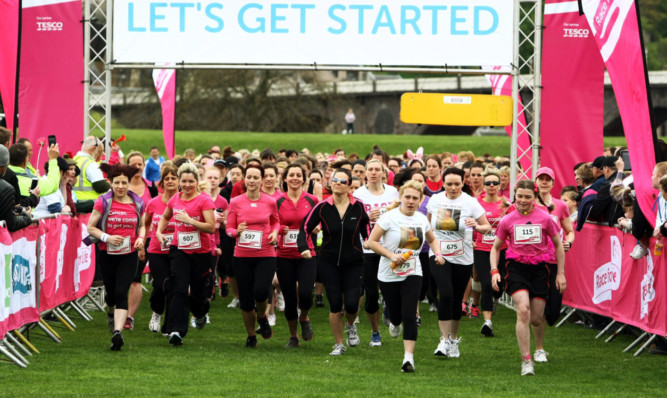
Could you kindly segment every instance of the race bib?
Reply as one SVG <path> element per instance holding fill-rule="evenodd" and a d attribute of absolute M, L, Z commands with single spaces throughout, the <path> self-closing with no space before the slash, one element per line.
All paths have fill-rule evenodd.
<path fill-rule="evenodd" d="M 486 234 L 482 235 L 482 243 L 489 244 L 493 244 L 495 241 L 495 235 L 496 229 L 494 228 L 495 229 L 490 229 Z"/>
<path fill-rule="evenodd" d="M 297 238 L 299 233 L 299 229 L 289 229 L 283 239 L 283 246 L 286 247 L 297 247 Z"/>
<path fill-rule="evenodd" d="M 167 235 L 163 235 L 164 244 L 165 245 L 161 246 L 161 251 L 166 252 L 167 252 L 170 250 L 170 246 L 173 239 L 173 234 L 169 234 Z"/>
<path fill-rule="evenodd" d="M 199 231 L 194 231 L 190 232 L 178 232 L 178 248 L 182 250 L 190 250 L 197 249 L 201 248 L 201 244 L 200 235 Z"/>
<path fill-rule="evenodd" d="M 514 225 L 514 244 L 519 244 L 523 245 L 528 244 L 538 244 L 542 242 L 542 225 L 524 224 L 526 225 Z"/>
<path fill-rule="evenodd" d="M 248 230 L 242 232 L 238 239 L 238 246 L 241 247 L 253 249 L 261 249 L 262 245 L 262 231 Z"/>
<path fill-rule="evenodd" d="M 113 255 L 119 255 L 126 254 L 131 252 L 130 241 L 130 237 L 126 236 L 123 240 L 121 244 L 122 245 L 117 246 L 110 243 L 107 243 L 107 253 Z"/>
<path fill-rule="evenodd" d="M 416 258 L 413 256 L 406 260 L 403 264 L 396 266 L 396 268 L 392 269 L 392 272 L 398 276 L 407 276 L 416 273 Z"/>
<path fill-rule="evenodd" d="M 454 241 L 440 241 L 441 253 L 444 257 L 449 258 L 453 258 L 458 257 L 464 254 L 464 250 L 463 239 L 459 239 Z"/>

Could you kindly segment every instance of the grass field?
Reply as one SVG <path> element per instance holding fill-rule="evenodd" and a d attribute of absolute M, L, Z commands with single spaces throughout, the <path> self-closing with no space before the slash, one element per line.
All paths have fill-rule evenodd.
<path fill-rule="evenodd" d="M 311 315 L 316 338 L 291 351 L 284 348 L 289 336 L 283 314 L 279 313 L 272 340 L 260 340 L 256 349 L 245 349 L 245 334 L 239 310 L 226 308 L 230 299 L 217 298 L 212 304 L 211 323 L 202 330 L 190 329 L 182 347 L 173 348 L 162 335 L 150 332 L 146 327 L 151 316 L 146 293 L 136 319 L 135 330 L 124 333 L 126 343 L 121 352 L 109 351 L 110 336 L 103 313 L 95 311 L 92 323 L 73 316 L 78 328 L 76 333 L 57 328 L 64 340 L 62 344 L 54 344 L 34 332 L 29 337 L 42 353 L 30 358 L 31 363 L 25 370 L 9 365 L 3 366 L 0 396 L 12 397 L 23 396 L 254 396 L 363 397 L 398 396 L 409 397 L 544 396 L 655 397 L 664 396 L 666 386 L 665 357 L 645 354 L 638 358 L 620 352 L 632 339 L 622 335 L 609 345 L 593 338 L 597 332 L 574 324 L 547 330 L 546 350 L 550 353 L 548 364 L 537 364 L 535 377 L 520 377 L 520 360 L 514 332 L 515 313 L 501 306 L 494 319 L 495 338 L 485 338 L 480 334 L 481 320 L 462 319 L 461 358 L 445 360 L 432 355 L 439 338 L 436 313 L 430 313 L 426 304 L 420 304 L 424 325 L 420 328 L 415 355 L 416 374 L 400 373 L 403 350 L 402 339 L 393 339 L 382 325 L 383 347 L 369 347 L 370 329 L 363 314 L 359 328 L 361 345 L 350 349 L 341 357 L 329 357 L 333 340 L 328 324 L 328 309 L 313 308 Z"/>
<path fill-rule="evenodd" d="M 494 155 L 510 155 L 510 137 L 435 136 L 397 135 L 347 135 L 316 133 L 268 133 L 179 131 L 176 135 L 176 154 L 182 154 L 188 148 L 193 148 L 199 153 L 204 153 L 213 145 L 218 145 L 222 148 L 229 145 L 235 150 L 244 149 L 263 149 L 269 146 L 276 151 L 281 148 L 301 150 L 306 146 L 312 153 L 323 152 L 332 152 L 339 147 L 344 148 L 347 154 L 355 152 L 363 156 L 371 151 L 374 145 L 378 145 L 391 154 L 401 154 L 408 149 L 415 151 L 422 145 L 426 154 L 447 151 L 455 153 L 464 150 L 471 150 L 476 154 L 490 153 Z M 165 153 L 162 132 L 158 130 L 138 130 L 114 129 L 112 136 L 116 138 L 125 133 L 128 141 L 119 143 L 124 153 L 135 150 L 148 154 L 150 146 L 157 145 L 163 154 Z M 621 137 L 610 137 L 605 139 L 605 145 L 625 145 L 625 139 Z"/>

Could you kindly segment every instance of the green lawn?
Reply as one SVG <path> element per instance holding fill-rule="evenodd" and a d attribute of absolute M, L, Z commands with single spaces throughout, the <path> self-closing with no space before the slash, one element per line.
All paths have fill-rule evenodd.
<path fill-rule="evenodd" d="M 361 345 L 336 358 L 329 356 L 333 340 L 328 325 L 328 309 L 313 308 L 311 315 L 316 338 L 291 351 L 284 348 L 288 338 L 287 326 L 282 313 L 278 313 L 278 322 L 271 340 L 260 340 L 256 349 L 245 349 L 245 334 L 239 310 L 226 308 L 230 299 L 217 298 L 212 304 L 211 323 L 202 330 L 191 329 L 182 347 L 173 348 L 161 334 L 151 333 L 147 328 L 149 317 L 148 294 L 144 294 L 135 329 L 124 333 L 126 343 L 121 352 L 110 352 L 109 347 L 110 338 L 104 313 L 95 312 L 93 322 L 87 322 L 72 315 L 78 327 L 76 333 L 57 328 L 64 340 L 62 344 L 54 344 L 33 331 L 30 337 L 41 353 L 30 358 L 31 363 L 25 370 L 11 365 L 4 366 L 0 396 L 263 396 L 351 396 L 360 397 L 393 396 L 415 397 L 482 396 L 631 396 L 635 397 L 664 396 L 666 386 L 665 357 L 645 354 L 637 358 L 620 351 L 631 342 L 630 336 L 621 336 L 609 344 L 593 339 L 597 332 L 572 324 L 548 330 L 546 350 L 550 352 L 549 363 L 537 364 L 535 377 L 520 377 L 520 359 L 514 334 L 515 312 L 500 306 L 494 320 L 496 338 L 485 338 L 478 332 L 483 321 L 463 319 L 461 330 L 461 358 L 444 359 L 433 356 L 439 335 L 436 315 L 421 303 L 423 325 L 420 329 L 415 355 L 416 374 L 402 374 L 400 370 L 403 354 L 402 340 L 390 338 L 387 328 L 382 327 L 383 347 L 369 347 L 370 330 L 364 315 L 359 326 Z"/>

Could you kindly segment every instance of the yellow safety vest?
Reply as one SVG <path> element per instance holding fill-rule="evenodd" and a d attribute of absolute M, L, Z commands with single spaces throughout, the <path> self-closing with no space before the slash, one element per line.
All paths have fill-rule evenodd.
<path fill-rule="evenodd" d="M 96 200 L 101 195 L 94 190 L 91 182 L 86 177 L 87 168 L 94 162 L 93 158 L 86 156 L 75 156 L 74 158 L 80 170 L 77 182 L 72 189 L 76 194 L 77 200 L 81 201 L 84 200 Z"/>

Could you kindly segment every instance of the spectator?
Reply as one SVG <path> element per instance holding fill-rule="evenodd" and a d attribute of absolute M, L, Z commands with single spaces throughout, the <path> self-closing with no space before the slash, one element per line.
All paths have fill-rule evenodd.
<path fill-rule="evenodd" d="M 9 231 L 13 232 L 26 227 L 31 224 L 31 217 L 23 210 L 19 216 L 15 212 L 14 188 L 7 182 L 4 179 L 0 181 L 0 220 L 5 221 Z M 8 169 L 9 161 L 9 152 L 5 146 L 0 145 L 0 176 L 3 176 Z"/>
<path fill-rule="evenodd" d="M 605 157 L 602 167 L 602 170 L 605 180 L 599 187 L 597 196 L 594 200 L 593 205 L 588 216 L 591 219 L 601 219 L 601 221 L 606 223 L 610 226 L 614 226 L 619 218 L 623 216 L 623 211 L 618 202 L 614 201 L 611 195 L 611 186 L 616 178 L 617 173 L 615 164 L 618 159 L 614 156 Z"/>
<path fill-rule="evenodd" d="M 579 204 L 576 231 L 580 231 L 588 217 L 590 211 L 594 201 L 597 196 L 597 192 L 593 188 L 593 184 L 595 180 L 592 168 L 586 164 L 582 164 L 577 170 L 575 174 L 578 182 L 580 179 L 582 188 L 579 193 L 576 199 Z"/>
<path fill-rule="evenodd" d="M 33 195 L 24 201 L 20 194 L 20 190 L 17 177 L 15 173 L 11 169 L 7 168 L 4 174 L 1 178 L 8 183 L 14 188 L 14 203 L 20 204 L 21 206 L 28 207 L 35 207 L 38 201 L 37 196 Z M 9 148 L 12 135 L 12 132 L 6 128 L 0 126 L 0 145 L 4 146 L 5 148 Z"/>
<path fill-rule="evenodd" d="M 18 143 L 13 145 L 9 148 L 10 160 L 10 164 L 9 168 L 14 171 L 18 179 L 21 197 L 29 197 L 31 193 L 39 197 L 50 195 L 58 190 L 60 179 L 60 174 L 58 168 L 57 158 L 59 154 L 58 144 L 54 144 L 50 146 L 48 151 L 49 163 L 52 168 L 50 173 L 46 177 L 39 178 L 26 171 L 28 159 L 28 152 L 27 147 L 23 144 Z"/>
<path fill-rule="evenodd" d="M 147 159 L 145 168 L 144 169 L 143 177 L 150 181 L 155 182 L 159 181 L 161 178 L 161 166 L 165 160 L 162 156 L 161 158 L 159 150 L 156 146 L 150 147 L 150 154 L 151 156 Z"/>
<path fill-rule="evenodd" d="M 356 117 L 354 113 L 352 108 L 349 108 L 349 109 L 345 116 L 346 128 L 346 133 L 349 134 L 354 134 L 354 122 L 356 121 Z"/>
<path fill-rule="evenodd" d="M 599 156 L 588 166 L 592 170 L 595 181 L 593 184 L 592 189 L 596 191 L 596 192 L 600 192 L 600 187 L 606 180 L 603 173 L 603 169 L 606 158 L 606 156 Z"/>
<path fill-rule="evenodd" d="M 72 213 L 72 208 L 68 205 L 67 198 L 67 190 L 69 186 L 68 182 L 70 178 L 68 174 L 70 167 L 66 160 L 59 156 L 56 160 L 60 175 L 60 181 L 59 188 L 54 193 L 42 197 L 38 205 L 33 211 L 32 216 L 36 218 L 49 216 L 50 214 L 63 213 Z M 49 174 L 49 166 L 51 163 L 50 161 L 45 163 L 44 167 L 45 173 Z"/>
<path fill-rule="evenodd" d="M 81 150 L 77 153 L 74 159 L 80 171 L 79 177 L 73 188 L 73 190 L 77 198 L 77 213 L 91 213 L 95 200 L 101 195 L 109 191 L 110 187 L 98 165 L 96 158 L 99 154 L 102 148 L 100 140 L 96 137 L 91 135 L 85 138 L 82 144 Z"/>
<path fill-rule="evenodd" d="M 30 162 L 30 158 L 31 160 L 33 156 L 33 147 L 30 141 L 26 138 L 19 138 L 16 143 L 20 143 L 23 144 L 27 147 L 28 153 L 28 162 L 26 167 L 26 171 L 38 177 L 40 176 L 38 170 L 35 169 Z"/>

